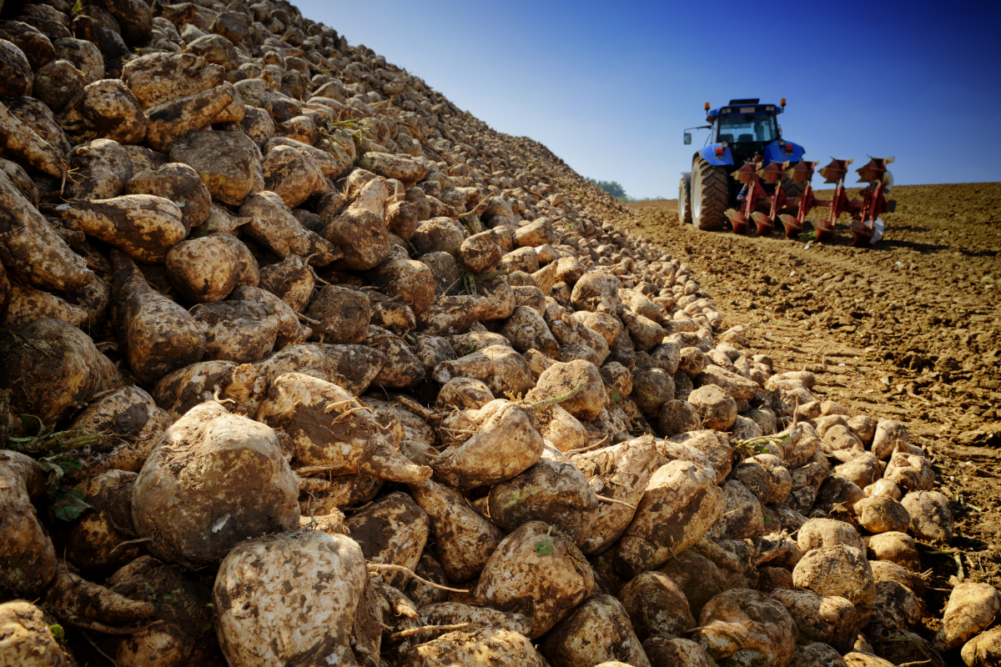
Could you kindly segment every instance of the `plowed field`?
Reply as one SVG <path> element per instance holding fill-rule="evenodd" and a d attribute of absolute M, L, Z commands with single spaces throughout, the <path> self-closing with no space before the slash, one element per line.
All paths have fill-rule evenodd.
<path fill-rule="evenodd" d="M 812 241 L 738 236 L 728 232 L 706 232 L 679 225 L 676 200 L 630 204 L 621 225 L 666 246 L 672 255 L 710 276 L 702 284 L 712 293 L 730 325 L 743 325 L 752 347 L 771 355 L 778 371 L 806 369 L 818 374 L 818 392 L 839 402 L 851 412 L 903 420 L 916 440 L 928 449 L 942 479 L 942 491 L 953 499 L 958 532 L 951 553 L 926 553 L 925 564 L 933 567 L 936 579 L 958 576 L 1001 584 L 1001 228 L 1001 183 L 896 187 L 891 195 L 897 202 L 896 212 L 886 216 L 887 233 L 873 248 L 850 248 L 847 223 L 840 225 L 837 244 L 824 246 Z"/>

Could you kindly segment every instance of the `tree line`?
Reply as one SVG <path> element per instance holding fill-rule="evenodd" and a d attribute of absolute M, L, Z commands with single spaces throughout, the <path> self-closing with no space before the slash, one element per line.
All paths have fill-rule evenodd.
<path fill-rule="evenodd" d="M 628 196 L 623 186 L 616 181 L 604 181 L 588 178 L 587 180 L 601 189 L 607 192 L 624 203 L 657 200 L 664 199 L 664 197 L 642 198 L 639 199 Z"/>

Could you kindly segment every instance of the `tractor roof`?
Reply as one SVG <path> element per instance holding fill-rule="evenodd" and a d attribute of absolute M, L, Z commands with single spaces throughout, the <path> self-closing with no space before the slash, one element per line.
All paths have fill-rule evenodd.
<path fill-rule="evenodd" d="M 783 112 L 782 108 L 778 105 L 772 104 L 762 104 L 759 99 L 755 98 L 749 99 L 738 99 L 730 100 L 729 104 L 715 109 L 711 109 L 707 114 L 707 120 L 711 121 L 722 115 L 737 114 L 751 114 L 776 115 Z"/>

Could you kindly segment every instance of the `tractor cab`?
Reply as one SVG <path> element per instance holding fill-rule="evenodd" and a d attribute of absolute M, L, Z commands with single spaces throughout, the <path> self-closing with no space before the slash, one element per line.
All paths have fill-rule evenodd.
<path fill-rule="evenodd" d="M 765 156 L 767 146 L 781 139 L 781 130 L 777 121 L 777 114 L 782 112 L 773 105 L 759 105 L 757 100 L 733 100 L 730 105 L 710 111 L 708 119 L 712 124 L 712 143 L 730 148 L 734 158 L 734 165 L 738 166 L 758 155 Z"/>
<path fill-rule="evenodd" d="M 705 108 L 709 125 L 691 129 L 711 129 L 706 146 L 702 149 L 703 157 L 710 164 L 717 166 L 731 166 L 738 167 L 760 155 L 763 167 L 772 162 L 799 161 L 805 152 L 802 147 L 783 139 L 777 117 L 784 111 L 785 99 L 778 105 L 760 103 L 759 98 L 730 100 L 729 104 L 712 110 L 706 102 Z M 691 144 L 691 134 L 685 132 L 685 144 Z"/>

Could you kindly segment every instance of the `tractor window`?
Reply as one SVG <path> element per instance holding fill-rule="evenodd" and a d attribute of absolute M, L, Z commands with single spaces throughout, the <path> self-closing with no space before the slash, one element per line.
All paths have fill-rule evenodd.
<path fill-rule="evenodd" d="M 735 137 L 736 143 L 749 142 L 770 142 L 778 139 L 778 131 L 774 116 L 752 114 L 738 115 L 737 114 L 720 116 L 717 133 L 718 141 L 728 141 L 733 142 Z"/>

